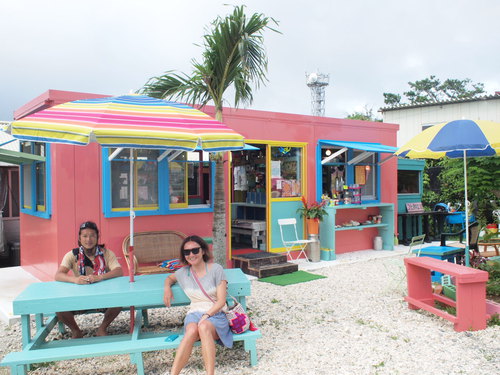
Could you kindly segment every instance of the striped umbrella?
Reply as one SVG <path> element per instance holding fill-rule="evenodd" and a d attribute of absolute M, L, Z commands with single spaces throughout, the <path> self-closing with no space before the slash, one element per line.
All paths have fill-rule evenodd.
<path fill-rule="evenodd" d="M 243 136 L 202 112 L 186 105 L 141 95 L 130 94 L 122 96 L 79 100 L 57 105 L 12 122 L 10 132 L 15 138 L 28 141 L 84 145 L 95 141 L 104 147 L 123 148 L 130 148 L 130 175 L 133 182 L 133 150 L 137 148 L 160 149 L 184 151 L 203 150 L 209 152 L 240 150 L 245 146 Z M 133 199 L 130 199 L 130 258 L 133 259 L 133 221 L 135 214 L 133 210 Z M 134 262 L 130 261 L 130 281 L 134 280 Z M 134 197 L 133 190 L 134 184 L 130 184 L 130 197 Z M 118 153 L 113 153 L 111 159 Z"/>
<path fill-rule="evenodd" d="M 395 155 L 415 159 L 425 158 L 438 159 L 443 157 L 458 158 L 463 158 L 464 162 L 465 204 L 465 224 L 469 221 L 468 217 L 467 176 L 467 170 L 466 157 L 472 157 L 491 156 L 500 155 L 500 123 L 496 123 L 489 121 L 479 120 L 475 121 L 469 120 L 456 120 L 449 122 L 441 123 L 428 128 L 410 140 L 396 151 Z M 469 264 L 469 259 L 470 255 L 468 250 L 469 236 L 468 230 L 466 230 L 466 249 L 465 254 L 467 267 Z"/>
<path fill-rule="evenodd" d="M 206 151 L 225 151 L 242 149 L 244 145 L 243 136 L 202 112 L 186 105 L 140 95 L 126 95 L 122 96 L 81 100 L 60 104 L 15 121 L 11 125 L 11 132 L 16 138 L 29 141 L 63 143 L 77 145 L 85 145 L 91 142 L 97 142 L 106 147 L 157 148 L 193 151 L 197 146 Z"/>

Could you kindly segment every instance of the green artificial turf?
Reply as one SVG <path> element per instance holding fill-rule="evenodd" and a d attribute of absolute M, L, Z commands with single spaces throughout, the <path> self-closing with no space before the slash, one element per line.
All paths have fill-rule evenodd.
<path fill-rule="evenodd" d="M 283 286 L 305 282 L 322 278 L 326 278 L 326 276 L 318 275 L 310 273 L 303 271 L 297 271 L 292 273 L 261 278 L 260 277 L 259 281 L 271 283 L 277 285 Z"/>

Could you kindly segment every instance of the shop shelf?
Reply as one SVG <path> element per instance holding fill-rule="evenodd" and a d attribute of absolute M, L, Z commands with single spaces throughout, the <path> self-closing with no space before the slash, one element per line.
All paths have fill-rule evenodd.
<path fill-rule="evenodd" d="M 370 224 L 368 225 L 362 225 L 356 226 L 342 227 L 336 228 L 335 231 L 358 230 L 361 230 L 369 228 L 379 228 L 386 227 L 389 225 L 387 224 Z"/>

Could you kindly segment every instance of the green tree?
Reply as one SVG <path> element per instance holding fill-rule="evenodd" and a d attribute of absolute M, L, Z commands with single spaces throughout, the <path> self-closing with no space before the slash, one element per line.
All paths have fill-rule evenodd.
<path fill-rule="evenodd" d="M 383 93 L 384 99 L 384 104 L 394 106 L 400 104 L 401 100 L 401 95 L 397 94 L 389 93 Z"/>
<path fill-rule="evenodd" d="M 432 74 L 430 77 L 413 82 L 407 82 L 411 89 L 403 93 L 410 104 L 418 104 L 430 102 L 437 102 L 454 99 L 461 99 L 474 98 L 485 93 L 483 83 L 474 83 L 468 78 L 462 80 L 458 79 L 447 79 L 443 82 Z M 390 93 L 384 93 L 384 103 L 388 105 L 396 105 L 401 104 L 401 95 Z"/>
<path fill-rule="evenodd" d="M 258 87 L 267 81 L 267 56 L 265 51 L 263 33 L 267 30 L 278 31 L 269 26 L 273 24 L 278 25 L 277 21 L 260 13 L 255 13 L 248 18 L 245 13 L 243 5 L 234 8 L 232 13 L 223 18 L 219 16 L 214 20 L 204 36 L 202 45 L 203 49 L 201 62 L 192 60 L 192 73 L 188 75 L 183 73 L 179 74 L 169 71 L 165 72 L 162 76 L 151 78 L 143 88 L 142 92 L 154 97 L 182 100 L 203 106 L 212 101 L 215 107 L 215 116 L 218 121 L 223 122 L 222 116 L 224 97 L 227 89 L 231 87 L 234 92 L 234 105 L 250 104 L 253 100 L 251 83 Z M 216 161 L 216 179 L 214 207 L 213 244 L 215 262 L 225 266 L 226 262 L 226 219 L 224 193 L 224 181 L 222 177 L 224 172 L 223 156 L 220 152 L 214 157 Z"/>
<path fill-rule="evenodd" d="M 382 120 L 375 117 L 373 113 L 373 109 L 366 106 L 365 106 L 363 110 L 364 111 L 356 111 L 350 114 L 346 117 L 346 119 L 350 119 L 368 121 L 372 121 L 381 122 Z"/>
<path fill-rule="evenodd" d="M 472 205 L 472 209 L 476 215 L 476 219 L 483 225 L 493 221 L 492 212 L 495 207 L 495 203 L 499 198 L 498 182 L 500 179 L 500 158 L 496 157 L 479 157 L 475 158 L 467 158 L 467 172 L 468 198 Z M 441 202 L 446 203 L 450 202 L 463 204 L 460 209 L 464 210 L 464 192 L 463 159 L 460 158 L 456 159 L 445 158 L 441 160 L 428 160 L 426 164 L 430 166 L 436 165 L 442 168 L 438 178 L 440 183 L 440 192 L 434 192 L 429 190 L 429 180 L 427 175 L 424 175 L 424 194 L 423 201 L 430 207 L 435 204 Z"/>

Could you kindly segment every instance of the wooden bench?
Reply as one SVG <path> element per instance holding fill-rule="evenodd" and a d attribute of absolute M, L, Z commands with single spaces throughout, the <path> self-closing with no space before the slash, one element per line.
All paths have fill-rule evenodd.
<path fill-rule="evenodd" d="M 29 350 L 24 350 L 20 352 L 11 352 L 4 357 L 0 365 L 10 367 L 12 375 L 26 374 L 27 365 L 39 363 L 82 358 L 129 354 L 131 362 L 137 366 L 137 375 L 144 375 L 144 365 L 142 356 L 144 352 L 178 348 L 183 336 L 180 335 L 171 341 L 166 340 L 168 336 L 176 333 L 169 331 L 158 333 L 140 331 L 142 312 L 139 308 L 136 312 L 136 320 L 137 324 L 132 334 L 88 338 L 71 340 L 71 345 L 57 341 L 46 343 L 43 349 Z M 242 334 L 233 335 L 234 342 L 242 341 L 244 345 L 244 350 L 250 354 L 250 366 L 255 366 L 257 362 L 256 340 L 262 336 L 261 331 L 246 331 Z M 52 320 L 50 324 L 55 324 Z"/>
<path fill-rule="evenodd" d="M 404 258 L 407 274 L 408 296 L 404 298 L 410 309 L 423 309 L 435 314 L 452 322 L 456 331 L 476 330 L 485 329 L 488 316 L 486 310 L 486 282 L 488 278 L 487 272 L 428 257 L 420 257 L 416 258 Z M 432 292 L 431 279 L 431 270 L 437 271 L 455 277 L 456 291 L 456 301 Z M 456 316 L 434 307 L 435 300 L 456 308 Z"/>
<path fill-rule="evenodd" d="M 181 244 L 187 236 L 183 233 L 176 231 L 151 231 L 149 232 L 139 232 L 134 234 L 134 262 L 136 274 L 149 274 L 173 272 L 165 267 L 160 267 L 159 264 L 166 260 L 178 259 Z M 129 247 L 130 241 L 130 235 L 124 239 L 122 246 L 122 251 L 128 267 L 130 267 Z"/>

